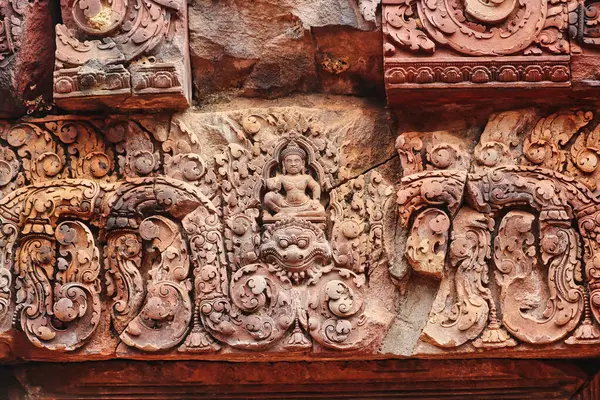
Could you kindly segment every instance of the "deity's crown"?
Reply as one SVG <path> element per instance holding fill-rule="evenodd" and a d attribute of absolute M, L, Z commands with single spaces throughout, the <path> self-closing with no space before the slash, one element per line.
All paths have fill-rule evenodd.
<path fill-rule="evenodd" d="M 297 155 L 301 157 L 301 158 L 305 160 L 307 156 L 306 151 L 299 146 L 296 141 L 292 140 L 290 141 L 289 141 L 285 148 L 281 151 L 280 156 L 282 160 L 289 155 Z"/>

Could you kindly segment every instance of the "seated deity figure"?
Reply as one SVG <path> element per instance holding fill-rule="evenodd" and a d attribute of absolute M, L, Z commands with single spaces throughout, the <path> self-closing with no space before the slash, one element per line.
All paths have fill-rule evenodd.
<path fill-rule="evenodd" d="M 306 217 L 310 219 L 321 219 L 325 217 L 325 210 L 320 202 L 321 192 L 320 184 L 306 171 L 307 153 L 292 139 L 280 153 L 281 172 L 274 177 L 267 179 L 266 185 L 268 190 L 264 198 L 264 206 L 275 214 L 272 219 L 280 219 L 290 217 Z M 310 197 L 307 192 L 310 191 Z"/>

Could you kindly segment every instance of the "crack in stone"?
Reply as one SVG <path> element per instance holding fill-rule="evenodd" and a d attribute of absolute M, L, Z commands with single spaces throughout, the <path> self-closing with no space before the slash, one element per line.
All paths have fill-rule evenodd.
<path fill-rule="evenodd" d="M 315 75 L 317 82 L 317 86 L 319 91 L 323 91 L 323 87 L 322 80 L 323 80 L 321 71 L 319 57 L 320 59 L 321 50 L 318 41 L 312 28 L 312 27 L 308 29 L 310 37 L 314 47 L 315 51 L 313 57 L 314 61 Z"/>
<path fill-rule="evenodd" d="M 347 178 L 343 179 L 328 190 L 328 194 L 332 191 L 337 189 L 343 185 L 353 180 L 358 178 L 363 175 L 367 174 L 372 171 L 386 164 L 394 159 L 399 157 L 399 154 L 394 154 L 386 159 L 368 168 L 357 174 Z"/>

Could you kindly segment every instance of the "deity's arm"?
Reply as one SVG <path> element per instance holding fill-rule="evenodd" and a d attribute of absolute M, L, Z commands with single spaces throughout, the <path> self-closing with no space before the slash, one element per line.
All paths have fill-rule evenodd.
<path fill-rule="evenodd" d="M 275 176 L 277 177 L 270 178 L 266 180 L 267 189 L 271 191 L 280 191 L 282 186 L 282 184 L 281 180 L 279 176 Z"/>
<path fill-rule="evenodd" d="M 307 186 L 312 193 L 312 198 L 315 200 L 320 200 L 321 194 L 321 189 L 320 185 L 313 177 L 309 176 L 307 182 Z"/>

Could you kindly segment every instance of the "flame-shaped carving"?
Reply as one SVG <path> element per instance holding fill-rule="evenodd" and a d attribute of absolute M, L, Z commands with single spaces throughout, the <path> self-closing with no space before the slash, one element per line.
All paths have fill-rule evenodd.
<path fill-rule="evenodd" d="M 107 295 L 113 296 L 112 317 L 113 325 L 120 334 L 127 325 L 139 312 L 144 299 L 145 291 L 144 282 L 139 270 L 142 258 L 142 245 L 139 237 L 135 232 L 124 230 L 109 233 L 104 253 L 107 270 L 106 274 L 107 288 Z"/>
<path fill-rule="evenodd" d="M 120 337 L 127 345 L 148 351 L 156 351 L 170 348 L 181 342 L 187 333 L 192 316 L 192 305 L 189 293 L 191 286 L 188 276 L 189 272 L 189 258 L 185 241 L 176 224 L 165 217 L 156 216 L 146 218 L 139 227 L 141 239 L 150 242 L 146 248 L 148 257 L 152 258 L 152 264 L 145 302 L 140 312 L 128 325 Z"/>
<path fill-rule="evenodd" d="M 493 302 L 490 291 L 486 286 L 488 279 L 488 270 L 487 261 L 491 254 L 491 237 L 490 232 L 493 221 L 485 215 L 469 208 L 461 208 L 454 220 L 449 251 L 449 258 L 439 290 L 433 305 L 428 322 L 422 333 L 437 345 L 444 347 L 455 347 L 475 338 L 482 332 L 487 322 L 488 313 Z"/>
<path fill-rule="evenodd" d="M 541 258 L 543 265 L 547 267 L 547 282 L 543 282 L 545 277 L 538 268 L 533 230 L 534 215 L 521 211 L 510 211 L 503 219 L 499 228 L 499 233 L 495 240 L 495 251 L 494 258 L 497 269 L 496 279 L 502 290 L 501 299 L 503 314 L 502 320 L 509 332 L 519 339 L 529 343 L 549 343 L 564 337 L 575 328 L 582 314 L 584 297 L 583 288 L 575 281 L 582 278 L 578 258 L 579 250 L 575 232 L 568 223 L 552 222 L 541 222 Z"/>
<path fill-rule="evenodd" d="M 83 345 L 96 329 L 99 321 L 101 309 L 99 295 L 99 258 L 92 234 L 83 223 L 76 221 L 68 221 L 60 224 L 57 228 L 55 238 L 41 235 L 29 235 L 24 238 L 18 251 L 17 276 L 17 297 L 21 307 L 16 313 L 23 330 L 31 342 L 37 346 L 55 350 L 70 351 Z M 59 259 L 55 254 L 55 240 L 59 245 Z"/>

